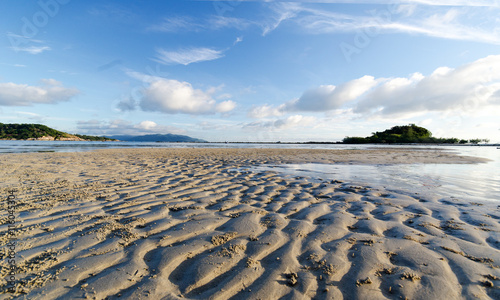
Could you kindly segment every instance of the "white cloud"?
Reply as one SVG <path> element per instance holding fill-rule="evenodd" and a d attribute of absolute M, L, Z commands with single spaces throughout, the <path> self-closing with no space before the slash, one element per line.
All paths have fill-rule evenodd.
<path fill-rule="evenodd" d="M 173 114 L 177 113 L 196 114 L 212 114 L 216 112 L 227 112 L 235 108 L 235 103 L 229 100 L 218 103 L 213 99 L 209 93 L 198 89 L 194 89 L 190 83 L 166 79 L 158 79 L 150 83 L 150 84 L 143 92 L 143 98 L 141 99 L 140 106 L 144 111 L 156 111 Z"/>
<path fill-rule="evenodd" d="M 249 117 L 258 118 L 264 118 L 272 116 L 280 116 L 287 112 L 299 111 L 324 112 L 339 109 L 346 103 L 354 100 L 365 93 L 376 85 L 377 81 L 371 76 L 364 76 L 362 77 L 342 84 L 338 86 L 330 85 L 324 85 L 305 91 L 301 97 L 276 107 L 265 104 L 265 105 L 252 108 L 248 114 Z"/>
<path fill-rule="evenodd" d="M 277 106 L 265 105 L 254 107 L 248 112 L 248 117 L 259 118 L 264 118 L 282 115 L 286 113 L 299 111 L 308 112 L 329 112 L 334 117 L 336 112 L 348 113 L 354 117 L 367 117 L 376 116 L 386 118 L 406 118 L 430 112 L 435 112 L 468 115 L 476 114 L 482 111 L 495 112 L 500 104 L 500 55 L 493 55 L 456 68 L 440 67 L 427 77 L 417 72 L 406 77 L 388 78 L 375 78 L 371 76 L 365 76 L 336 86 L 330 85 L 321 86 L 307 91 L 299 98 Z"/>
<path fill-rule="evenodd" d="M 157 123 L 156 123 L 152 121 L 143 121 L 133 127 L 135 128 L 147 130 L 151 130 L 154 129 L 158 127 Z"/>
<path fill-rule="evenodd" d="M 390 116 L 395 115 L 408 115 L 414 113 L 422 113 L 435 111 L 440 112 L 458 112 L 462 114 L 470 114 L 477 110 L 486 109 L 492 106 L 500 105 L 500 55 L 486 57 L 454 69 L 448 68 L 437 68 L 429 77 L 416 73 L 406 78 L 394 78 L 383 80 L 381 84 L 360 98 L 354 109 L 355 113 Z"/>
<path fill-rule="evenodd" d="M 4 83 L 0 83 L 0 105 L 7 106 L 30 106 L 34 104 L 52 104 L 67 101 L 81 92 L 75 88 L 67 88 L 62 85 L 62 83 L 53 79 L 43 79 L 40 86 L 30 86 L 26 84 Z"/>
<path fill-rule="evenodd" d="M 226 101 L 221 102 L 216 105 L 216 111 L 220 113 L 223 113 L 228 112 L 232 110 L 236 107 L 236 103 L 230 100 L 226 100 Z"/>
<path fill-rule="evenodd" d="M 169 133 L 176 134 L 183 134 L 187 131 L 173 126 L 164 126 L 148 120 L 135 124 L 129 121 L 120 119 L 108 121 L 97 120 L 79 121 L 78 120 L 77 125 L 78 132 L 82 134 L 107 135 L 134 135 L 157 134 L 165 134 Z"/>
<path fill-rule="evenodd" d="M 276 107 L 266 104 L 265 105 L 254 107 L 248 112 L 247 116 L 253 118 L 263 118 L 281 116 L 286 112 L 284 112 L 285 104 L 279 105 L 281 106 Z"/>
<path fill-rule="evenodd" d="M 347 82 L 337 87 L 332 85 L 325 85 L 306 91 L 299 99 L 290 102 L 286 104 L 285 110 L 290 111 L 327 111 L 341 108 L 344 103 L 354 100 L 377 84 L 376 80 L 371 76 L 364 76 L 364 77 Z"/>
<path fill-rule="evenodd" d="M 224 56 L 222 50 L 216 50 L 208 48 L 193 48 L 189 49 L 183 49 L 176 51 L 167 51 L 163 49 L 157 49 L 157 55 L 155 61 L 164 64 L 177 64 L 188 65 L 194 63 L 213 60 L 218 59 Z"/>

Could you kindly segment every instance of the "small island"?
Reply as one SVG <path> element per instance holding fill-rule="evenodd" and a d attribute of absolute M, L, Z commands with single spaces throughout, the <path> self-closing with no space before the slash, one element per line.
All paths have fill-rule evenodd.
<path fill-rule="evenodd" d="M 469 140 L 453 138 L 435 138 L 429 130 L 425 128 L 417 126 L 413 124 L 402 126 L 395 126 L 382 132 L 378 132 L 372 133 L 372 136 L 366 137 L 347 137 L 343 139 L 342 143 L 347 144 L 365 144 L 369 143 L 380 144 L 455 144 L 478 144 L 481 142 L 489 143 L 489 139 L 471 139 Z"/>
<path fill-rule="evenodd" d="M 27 140 L 50 141 L 117 141 L 114 139 L 105 137 L 74 134 L 65 133 L 41 124 L 6 124 L 0 123 L 0 140 Z"/>

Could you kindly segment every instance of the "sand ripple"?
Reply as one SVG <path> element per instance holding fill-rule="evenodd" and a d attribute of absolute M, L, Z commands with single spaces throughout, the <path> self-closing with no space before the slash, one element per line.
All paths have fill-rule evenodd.
<path fill-rule="evenodd" d="M 266 162 L 289 161 L 292 153 L 227 150 L 139 150 L 103 151 L 92 153 L 57 153 L 1 156 L 2 199 L 6 199 L 10 188 L 16 188 L 16 262 L 17 266 L 15 294 L 7 293 L 7 283 L 3 282 L 0 298 L 43 299 L 175 299 L 180 298 L 205 299 L 460 299 L 466 298 L 500 299 L 500 212 L 495 204 L 470 203 L 456 198 L 424 198 L 340 182 L 313 182 L 301 177 L 287 178 L 271 172 L 236 171 L 238 167 Z M 2 278 L 9 272 L 6 255 L 8 239 L 6 204 L 2 201 L 0 248 Z M 299 152 L 297 156 L 306 161 L 331 158 L 319 153 L 315 155 Z"/>

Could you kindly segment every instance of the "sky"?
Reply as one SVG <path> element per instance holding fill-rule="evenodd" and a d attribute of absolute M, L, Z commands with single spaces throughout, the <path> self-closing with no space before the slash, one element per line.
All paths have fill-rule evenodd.
<path fill-rule="evenodd" d="M 276 142 L 339 141 L 348 136 L 367 136 L 397 125 L 415 124 L 429 129 L 435 137 L 479 138 L 500 144 L 500 0 L 432 0 L 254 1 L 75 1 L 69 0 L 0 1 L 0 123 L 40 123 L 65 132 L 106 136 L 124 134 L 181 134 L 216 142 L 231 141 Z"/>

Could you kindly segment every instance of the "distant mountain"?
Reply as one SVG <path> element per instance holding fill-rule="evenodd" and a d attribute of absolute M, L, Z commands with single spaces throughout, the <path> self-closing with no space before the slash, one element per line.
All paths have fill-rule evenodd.
<path fill-rule="evenodd" d="M 207 141 L 183 135 L 167 134 L 151 134 L 147 135 L 136 136 L 130 135 L 118 135 L 109 137 L 115 139 L 122 141 L 145 142 L 197 142 L 202 143 Z"/>
<path fill-rule="evenodd" d="M 111 139 L 105 137 L 71 134 L 59 131 L 41 124 L 6 124 L 0 123 L 0 140 L 35 140 L 58 141 L 111 141 Z"/>

